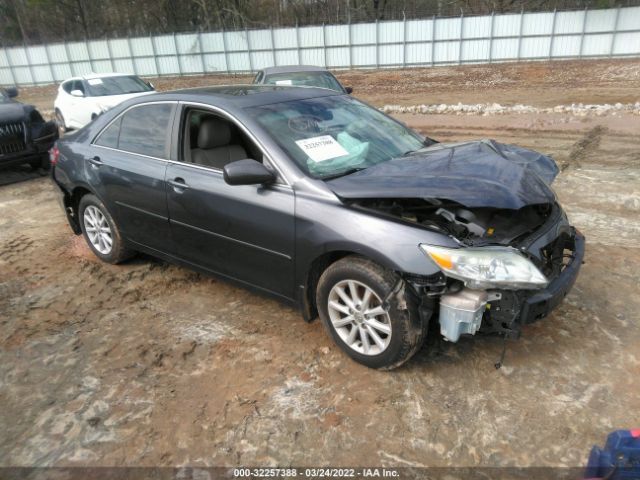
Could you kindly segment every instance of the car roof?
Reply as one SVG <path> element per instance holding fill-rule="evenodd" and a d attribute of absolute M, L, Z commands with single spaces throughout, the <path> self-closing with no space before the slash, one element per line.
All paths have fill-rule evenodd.
<path fill-rule="evenodd" d="M 313 87 L 293 86 L 263 85 L 250 84 L 252 85 L 234 85 L 201 87 L 158 93 L 153 94 L 153 100 L 183 100 L 220 106 L 231 111 L 248 107 L 254 107 L 297 100 L 342 95 L 341 93 L 329 89 Z"/>
<path fill-rule="evenodd" d="M 105 78 L 111 77 L 130 76 L 134 76 L 134 74 L 130 73 L 88 73 L 90 74 L 83 75 L 82 78 L 86 80 L 92 79 Z"/>
<path fill-rule="evenodd" d="M 266 75 L 276 74 L 283 73 L 308 72 L 323 71 L 327 71 L 327 69 L 322 67 L 309 65 L 290 65 L 286 66 L 279 66 L 269 67 L 262 69 L 263 73 Z"/>
<path fill-rule="evenodd" d="M 91 73 L 84 75 L 71 77 L 64 80 L 60 83 L 65 83 L 69 81 L 78 80 L 87 80 L 101 78 L 115 77 L 126 76 L 132 76 L 135 74 L 127 73 Z"/>

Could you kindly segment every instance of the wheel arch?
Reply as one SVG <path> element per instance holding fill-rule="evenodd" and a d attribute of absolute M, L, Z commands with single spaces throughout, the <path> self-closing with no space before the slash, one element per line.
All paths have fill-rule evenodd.
<path fill-rule="evenodd" d="M 80 199 L 87 194 L 91 194 L 95 195 L 95 193 L 85 185 L 79 185 L 74 187 L 71 191 L 65 191 L 63 200 L 66 213 L 70 224 L 73 231 L 76 235 L 80 235 L 82 233 L 79 221 L 79 210 Z"/>
<path fill-rule="evenodd" d="M 318 312 L 316 302 L 316 289 L 321 275 L 332 264 L 348 256 L 356 256 L 370 260 L 389 270 L 396 271 L 396 267 L 390 260 L 376 252 L 363 251 L 361 248 L 356 248 L 342 247 L 323 252 L 317 255 L 309 264 L 304 277 L 304 284 L 301 286 L 302 292 L 301 306 L 304 319 L 309 322 L 318 317 Z"/>

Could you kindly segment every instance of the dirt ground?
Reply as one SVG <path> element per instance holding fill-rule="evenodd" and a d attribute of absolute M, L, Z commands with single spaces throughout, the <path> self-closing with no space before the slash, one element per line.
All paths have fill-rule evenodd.
<path fill-rule="evenodd" d="M 564 114 L 479 116 L 433 115 L 399 115 L 402 120 L 436 139 L 448 141 L 487 137 L 551 153 L 564 170 L 553 185 L 571 220 L 588 238 L 586 263 L 570 296 L 549 318 L 525 328 L 522 339 L 508 343 L 505 367 L 494 370 L 503 343 L 498 338 L 477 336 L 450 345 L 433 335 L 410 363 L 392 372 L 371 371 L 347 359 L 324 333 L 319 322 L 306 324 L 295 310 L 225 282 L 142 256 L 120 266 L 102 264 L 92 255 L 81 237 L 73 236 L 55 199 L 55 189 L 47 178 L 33 178 L 0 186 L 0 466 L 66 465 L 169 466 L 191 465 L 496 466 L 583 466 L 592 444 L 602 444 L 610 430 L 640 426 L 640 201 L 640 115 L 625 114 L 579 118 Z M 639 62 L 602 62 L 539 64 L 342 74 L 365 99 L 378 103 L 483 101 L 536 103 L 540 105 L 640 101 Z M 176 85 L 202 80 L 188 79 L 171 82 Z M 42 95 L 40 88 L 22 97 Z"/>
<path fill-rule="evenodd" d="M 640 61 L 636 59 L 613 59 L 611 60 L 538 62 L 459 66 L 397 70 L 355 70 L 334 72 L 342 84 L 354 87 L 354 95 L 377 106 L 388 104 L 406 105 L 423 104 L 470 104 L 483 103 L 522 104 L 540 107 L 551 107 L 562 104 L 583 103 L 606 104 L 640 102 Z M 251 83 L 253 77 L 248 75 L 209 75 L 201 76 L 148 78 L 159 91 L 210 85 L 239 84 Z M 52 111 L 57 89 L 56 85 L 21 89 L 20 99 L 26 103 L 32 103 L 46 112 Z"/>

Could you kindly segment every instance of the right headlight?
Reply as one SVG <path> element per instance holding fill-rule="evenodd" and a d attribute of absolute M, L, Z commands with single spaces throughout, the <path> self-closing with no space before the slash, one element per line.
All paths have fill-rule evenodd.
<path fill-rule="evenodd" d="M 513 248 L 504 247 L 450 248 L 421 244 L 420 248 L 435 262 L 445 275 L 463 281 L 469 288 L 482 289 L 498 288 L 509 289 L 539 289 L 544 287 L 548 284 L 548 280 L 533 263 Z"/>

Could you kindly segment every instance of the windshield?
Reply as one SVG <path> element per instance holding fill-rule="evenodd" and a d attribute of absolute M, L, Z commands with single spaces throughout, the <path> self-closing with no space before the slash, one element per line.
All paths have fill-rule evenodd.
<path fill-rule="evenodd" d="M 1 89 L 0 90 L 0 103 L 9 103 L 10 101 L 10 99 L 8 95 Z"/>
<path fill-rule="evenodd" d="M 292 101 L 246 109 L 304 171 L 316 178 L 326 178 L 339 176 L 357 170 L 366 168 L 426 147 L 424 138 L 379 111 L 360 102 L 351 97 L 344 95 Z"/>
<path fill-rule="evenodd" d="M 328 72 L 317 71 L 315 72 L 297 72 L 273 74 L 266 77 L 264 83 L 274 85 L 303 86 L 308 86 L 326 88 L 334 90 L 343 93 L 344 91 L 341 85 L 332 74 Z"/>
<path fill-rule="evenodd" d="M 90 96 L 102 96 L 117 95 L 152 91 L 154 89 L 137 76 L 118 76 L 116 77 L 108 77 L 89 79 L 87 81 Z"/>

